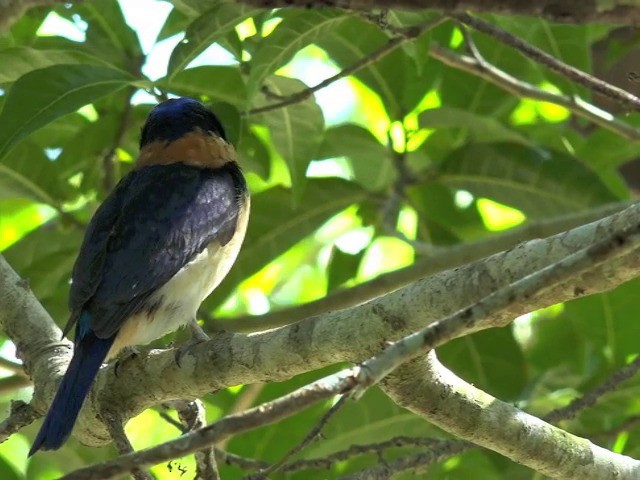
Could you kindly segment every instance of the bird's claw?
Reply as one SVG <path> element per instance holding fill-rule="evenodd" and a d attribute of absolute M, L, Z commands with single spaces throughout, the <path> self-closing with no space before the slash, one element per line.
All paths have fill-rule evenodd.
<path fill-rule="evenodd" d="M 194 319 L 189 322 L 188 326 L 191 334 L 189 339 L 183 343 L 176 349 L 175 358 L 178 367 L 182 367 L 181 362 L 183 357 L 191 347 L 204 342 L 210 339 L 210 338 L 202 328 L 200 327 L 195 319 Z"/>
<path fill-rule="evenodd" d="M 123 348 L 118 358 L 115 363 L 114 370 L 115 377 L 119 376 L 119 372 L 121 367 L 126 363 L 136 357 L 140 355 L 140 350 L 133 346 L 128 346 Z"/>

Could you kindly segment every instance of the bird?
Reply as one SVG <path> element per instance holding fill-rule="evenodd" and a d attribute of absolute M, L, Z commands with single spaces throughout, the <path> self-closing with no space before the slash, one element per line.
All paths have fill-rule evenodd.
<path fill-rule="evenodd" d="M 249 191 L 233 147 L 228 141 L 222 125 L 214 113 L 197 100 L 183 97 L 170 99 L 156 105 L 150 112 L 141 132 L 139 156 L 130 172 L 124 176 L 96 211 L 88 226 L 73 269 L 69 299 L 70 316 L 62 335 L 66 335 L 75 326 L 74 352 L 48 412 L 29 452 L 29 457 L 40 450 L 54 450 L 60 448 L 70 435 L 83 403 L 102 364 L 116 356 L 124 348 L 148 343 L 183 325 L 189 325 L 193 331 L 205 335 L 197 324 L 196 313 L 200 305 L 228 273 L 238 254 L 246 232 L 250 208 Z"/>

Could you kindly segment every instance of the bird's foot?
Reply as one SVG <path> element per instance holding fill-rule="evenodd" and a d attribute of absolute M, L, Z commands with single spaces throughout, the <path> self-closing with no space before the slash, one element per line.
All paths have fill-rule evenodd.
<path fill-rule="evenodd" d="M 190 338 L 179 346 L 176 350 L 175 356 L 175 360 L 178 366 L 181 367 L 181 362 L 183 357 L 191 347 L 206 341 L 210 339 L 210 338 L 202 328 L 200 327 L 195 319 L 193 319 L 188 323 L 188 327 L 190 331 Z"/>
<path fill-rule="evenodd" d="M 118 376 L 121 368 L 124 364 L 131 360 L 140 355 L 140 350 L 133 346 L 127 346 L 122 349 L 118 358 L 115 363 L 114 372 L 115 376 Z"/>

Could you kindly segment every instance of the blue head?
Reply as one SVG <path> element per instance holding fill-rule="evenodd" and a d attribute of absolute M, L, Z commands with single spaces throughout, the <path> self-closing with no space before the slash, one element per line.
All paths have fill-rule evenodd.
<path fill-rule="evenodd" d="M 188 133 L 199 129 L 208 134 L 218 136 L 226 140 L 224 129 L 215 115 L 199 101 L 189 98 L 176 98 L 161 103 L 152 109 L 142 130 L 140 145 L 142 147 L 151 142 L 158 141 L 174 141 Z"/>

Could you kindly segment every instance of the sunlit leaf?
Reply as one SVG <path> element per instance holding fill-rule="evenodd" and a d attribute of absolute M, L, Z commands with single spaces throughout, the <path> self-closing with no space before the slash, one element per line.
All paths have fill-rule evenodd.
<path fill-rule="evenodd" d="M 220 3 L 204 13 L 190 24 L 186 31 L 185 38 L 174 48 L 169 61 L 168 70 L 170 78 L 182 70 L 196 57 L 210 45 L 225 34 L 235 28 L 236 25 L 260 10 L 240 4 L 232 3 Z"/>
<path fill-rule="evenodd" d="M 16 82 L 10 91 L 0 116 L 0 159 L 17 142 L 42 126 L 61 116 L 72 112 L 86 104 L 124 87 L 132 78 L 126 73 L 111 68 L 87 65 L 56 65 L 28 73 Z"/>
<path fill-rule="evenodd" d="M 615 196 L 602 182 L 596 174 L 577 159 L 568 155 L 548 150 L 528 148 L 514 144 L 503 144 L 471 144 L 451 153 L 437 169 L 439 181 L 452 187 L 466 190 L 477 196 L 486 197 L 514 207 L 535 218 L 541 218 L 582 209 L 616 200 Z"/>
<path fill-rule="evenodd" d="M 247 83 L 248 92 L 250 97 L 254 95 L 267 77 L 290 60 L 296 52 L 320 38 L 329 34 L 348 18 L 343 11 L 327 9 L 323 10 L 297 10 L 283 13 L 284 18 L 274 31 L 260 42 L 259 47 L 253 55 L 250 74 Z"/>

